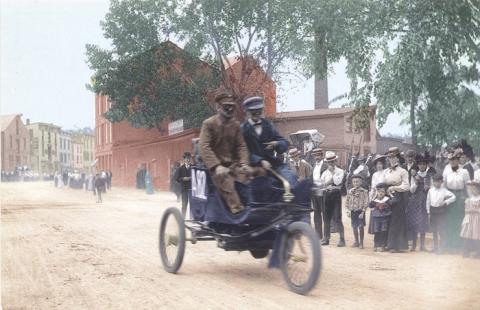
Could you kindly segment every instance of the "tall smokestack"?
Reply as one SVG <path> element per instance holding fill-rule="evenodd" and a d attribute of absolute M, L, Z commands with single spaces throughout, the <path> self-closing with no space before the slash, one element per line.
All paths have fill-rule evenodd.
<path fill-rule="evenodd" d="M 315 78 L 314 84 L 315 82 L 314 89 L 314 99 L 315 109 L 324 109 L 328 108 L 328 78 L 322 79 L 317 79 L 315 75 L 314 80 Z"/>
<path fill-rule="evenodd" d="M 30 123 L 30 119 L 27 118 L 26 121 L 26 125 L 29 125 Z"/>

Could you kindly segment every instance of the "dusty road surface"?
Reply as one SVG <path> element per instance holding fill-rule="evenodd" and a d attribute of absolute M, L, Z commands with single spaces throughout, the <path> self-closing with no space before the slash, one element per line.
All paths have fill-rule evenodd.
<path fill-rule="evenodd" d="M 217 248 L 214 242 L 188 244 L 183 265 L 178 275 L 167 274 L 162 268 L 158 253 L 157 240 L 159 220 L 164 209 L 169 206 L 179 206 L 171 193 L 160 193 L 150 196 L 133 189 L 114 189 L 106 195 L 103 204 L 97 204 L 92 194 L 81 190 L 57 189 L 50 183 L 0 183 L 1 196 L 2 272 L 2 307 L 6 309 L 265 309 L 480 309 L 480 260 L 450 255 L 439 256 L 427 253 L 402 254 L 372 253 L 372 241 L 369 235 L 364 250 L 349 248 L 323 247 L 323 267 L 319 283 L 309 296 L 301 296 L 288 291 L 279 270 L 266 269 L 267 259 L 254 260 L 249 253 L 226 252 Z M 350 227 L 345 219 L 348 244 L 352 241 Z"/>

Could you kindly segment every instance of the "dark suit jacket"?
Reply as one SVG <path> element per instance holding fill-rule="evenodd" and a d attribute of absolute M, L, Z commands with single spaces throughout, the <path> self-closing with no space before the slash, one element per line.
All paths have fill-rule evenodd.
<path fill-rule="evenodd" d="M 287 151 L 289 142 L 277 132 L 272 123 L 265 119 L 262 119 L 262 132 L 260 136 L 257 135 L 254 128 L 248 121 L 244 122 L 241 126 L 242 133 L 250 154 L 250 163 L 252 166 L 256 166 L 260 165 L 261 160 L 266 160 L 274 167 L 280 166 L 283 163 L 274 156 L 274 151 L 281 154 Z M 265 150 L 266 145 L 263 143 L 271 142 L 276 140 L 277 144 L 274 150 Z"/>
<path fill-rule="evenodd" d="M 190 189 L 191 187 L 191 180 L 187 181 L 184 181 L 183 178 L 186 177 L 191 177 L 191 164 L 188 169 L 186 168 L 185 164 L 183 164 L 177 169 L 176 174 L 175 180 L 182 185 L 181 186 L 182 191 L 186 191 Z"/>

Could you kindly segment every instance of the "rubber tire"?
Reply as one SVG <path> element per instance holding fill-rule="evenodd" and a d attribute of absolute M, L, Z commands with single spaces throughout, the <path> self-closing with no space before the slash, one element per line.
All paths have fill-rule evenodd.
<path fill-rule="evenodd" d="M 175 207 L 170 207 L 163 213 L 160 225 L 159 234 L 159 251 L 163 266 L 166 271 L 170 273 L 177 273 L 182 264 L 185 252 L 186 238 L 185 226 L 183 217 L 179 209 Z M 170 214 L 175 218 L 179 226 L 179 247 L 177 255 L 175 262 L 171 265 L 168 264 L 168 260 L 166 256 L 165 246 L 164 241 L 164 237 L 167 220 Z"/>
<path fill-rule="evenodd" d="M 267 257 L 269 253 L 269 249 L 257 249 L 253 250 L 249 250 L 252 256 L 256 259 L 261 259 Z"/>
<path fill-rule="evenodd" d="M 311 226 L 303 222 L 294 222 L 287 227 L 287 231 L 282 239 L 280 250 L 280 267 L 284 278 L 290 290 L 298 294 L 304 295 L 314 288 L 320 276 L 321 264 L 321 251 L 320 242 L 317 234 Z M 288 238 L 287 234 L 292 234 L 299 231 L 310 240 L 311 248 L 312 246 L 313 262 L 313 267 L 306 283 L 300 286 L 295 285 L 289 278 L 285 259 L 286 259 L 287 242 Z"/>

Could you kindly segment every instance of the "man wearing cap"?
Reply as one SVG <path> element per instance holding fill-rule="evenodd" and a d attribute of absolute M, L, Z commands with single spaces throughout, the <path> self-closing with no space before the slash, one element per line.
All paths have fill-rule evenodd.
<path fill-rule="evenodd" d="M 295 182 L 295 177 L 288 167 L 278 156 L 286 152 L 289 144 L 287 140 L 278 133 L 273 124 L 263 117 L 264 101 L 262 97 L 249 97 L 242 103 L 248 119 L 241 125 L 242 133 L 250 154 L 250 166 L 266 169 L 273 169 L 286 178 L 290 183 Z"/>
<path fill-rule="evenodd" d="M 294 148 L 289 150 L 290 163 L 289 164 L 291 169 L 295 172 L 297 176 L 299 181 L 306 179 L 310 179 L 312 176 L 312 168 L 310 164 L 305 160 L 301 158 L 300 153 L 300 151 L 296 148 Z"/>
<path fill-rule="evenodd" d="M 315 229 L 320 239 L 323 239 L 322 216 L 323 211 L 324 207 L 324 201 L 323 190 L 321 190 L 317 192 L 317 194 L 312 196 L 312 201 L 314 212 L 313 218 L 314 220 Z M 316 185 L 321 186 L 321 176 L 324 171 L 327 170 L 328 166 L 323 157 L 323 149 L 319 148 L 316 148 L 312 150 L 315 160 L 315 165 L 313 169 L 313 181 Z"/>
<path fill-rule="evenodd" d="M 335 165 L 338 157 L 335 153 L 327 150 L 324 161 L 327 163 L 328 167 L 322 174 L 320 180 L 321 184 L 326 188 L 324 194 L 324 238 L 321 245 L 328 245 L 330 238 L 330 222 L 333 220 L 340 234 L 340 239 L 337 245 L 339 247 L 345 247 L 344 228 L 342 221 L 342 214 L 341 187 L 344 181 L 345 174 L 343 170 Z"/>
<path fill-rule="evenodd" d="M 233 118 L 234 114 L 235 104 L 234 97 L 230 93 L 222 92 L 216 96 L 215 100 L 217 104 L 217 114 L 209 118 L 203 122 L 200 134 L 199 144 L 199 152 L 204 164 L 210 171 L 212 175 L 212 179 L 221 195 L 225 200 L 232 213 L 237 213 L 242 211 L 245 207 L 242 203 L 235 189 L 235 181 L 252 172 L 249 166 L 249 153 L 240 128 L 240 123 Z"/>
<path fill-rule="evenodd" d="M 185 218 L 188 203 L 189 201 L 189 191 L 191 188 L 191 165 L 190 161 L 191 159 L 191 155 L 189 152 L 185 152 L 183 156 L 183 164 L 177 169 L 176 174 L 176 181 L 180 184 L 181 190 L 182 210 L 182 214 Z"/>

